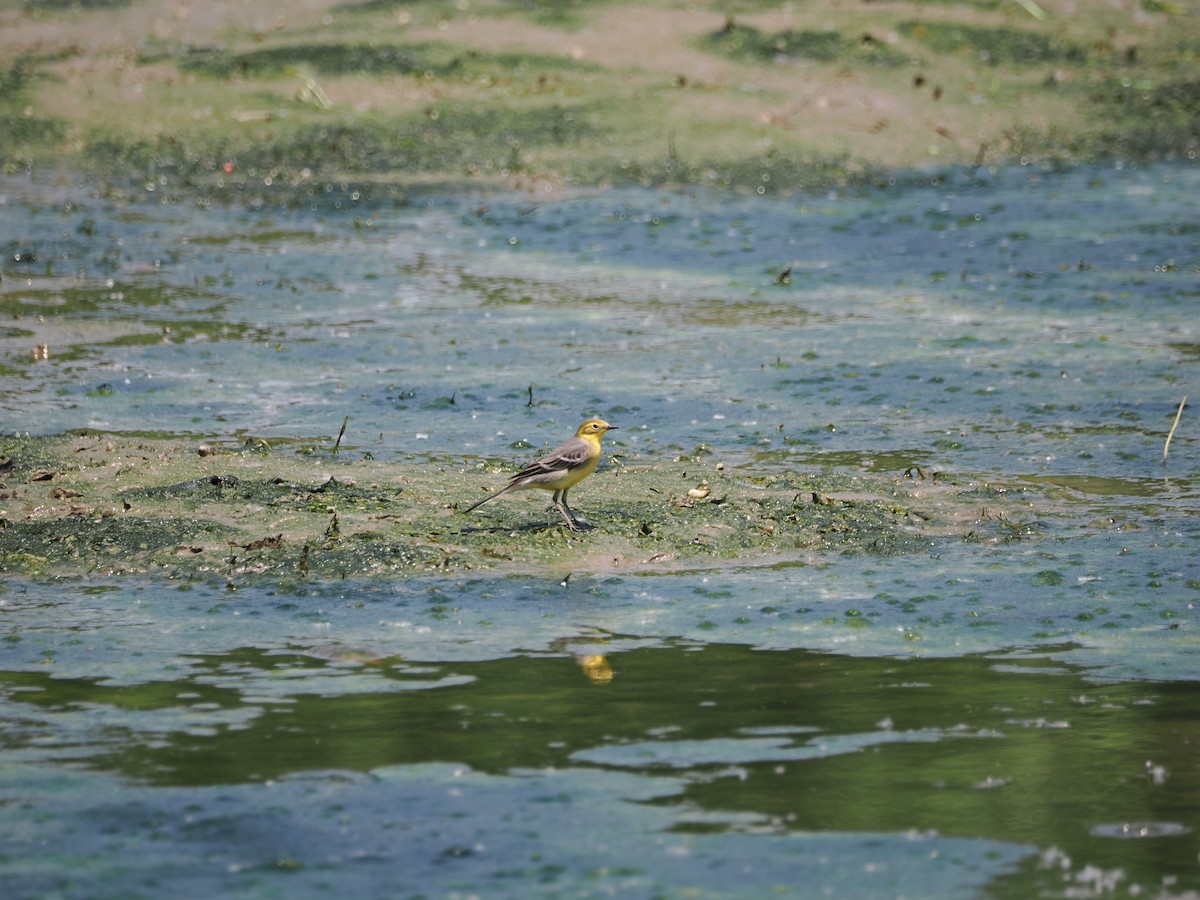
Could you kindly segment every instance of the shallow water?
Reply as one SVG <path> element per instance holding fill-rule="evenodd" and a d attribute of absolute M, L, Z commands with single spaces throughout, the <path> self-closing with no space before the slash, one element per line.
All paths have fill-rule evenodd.
<path fill-rule="evenodd" d="M 909 554 L 832 556 L 804 565 L 562 577 L 419 576 L 387 581 L 222 584 L 145 578 L 8 579 L 1 585 L 0 872 L 17 896 L 341 892 L 406 896 L 743 896 L 1182 895 L 1200 890 L 1200 827 L 1197 465 L 1193 410 L 1184 411 L 1165 466 L 1161 452 L 1182 396 L 1199 391 L 1197 169 L 1191 166 L 957 173 L 860 193 L 780 198 L 622 190 L 573 197 L 425 195 L 400 203 L 379 193 L 250 187 L 208 197 L 163 186 L 121 197 L 65 178 L 1 181 L 0 418 L 4 433 L 89 429 L 273 442 L 276 453 L 330 445 L 348 415 L 342 453 L 415 465 L 489 456 L 517 462 L 595 412 L 623 426 L 609 448 L 645 465 L 708 445 L 706 461 L 744 470 L 856 471 L 889 482 L 912 466 L 1001 492 L 1029 497 L 1029 513 L 1004 540 L 942 539 Z"/>
<path fill-rule="evenodd" d="M 1147 169 L 951 174 L 929 184 L 818 198 L 730 198 L 701 194 L 617 191 L 539 203 L 538 196 L 419 196 L 409 204 L 293 191 L 244 190 L 246 205 L 231 206 L 191 195 L 95 200 L 86 185 L 6 181 L 3 185 L 5 351 L 0 410 L 15 428 L 45 432 L 77 428 L 291 438 L 331 437 L 348 414 L 347 444 L 381 454 L 504 450 L 514 438 L 538 444 L 584 413 L 601 412 L 627 425 L 620 445 L 641 451 L 702 443 L 786 463 L 832 453 L 910 455 L 910 461 L 1004 475 L 1044 473 L 1140 478 L 1163 474 L 1153 464 L 1200 353 L 1195 313 L 1198 232 L 1190 199 L 1200 177 L 1191 166 Z M 36 344 L 48 344 L 51 359 L 34 364 L 30 353 Z"/>
<path fill-rule="evenodd" d="M 362 892 L 439 896 L 461 890 L 503 895 L 698 892 L 702 896 L 809 895 L 815 884 L 840 896 L 959 895 L 986 888 L 1005 896 L 1048 894 L 1101 879 L 1148 890 L 1193 886 L 1200 776 L 1194 751 L 1200 683 L 1150 679 L 1194 658 L 1195 648 L 1129 595 L 1130 619 L 1109 629 L 1045 604 L 971 602 L 972 590 L 896 603 L 848 584 L 863 566 L 849 560 L 838 579 L 811 572 L 768 571 L 699 577 L 574 578 L 567 586 L 532 578 L 346 583 L 299 590 L 135 583 L 9 584 L 4 592 L 3 752 L 8 776 L 1 816 L 6 881 L 22 895 L 126 895 L 132 892 L 319 892 L 335 883 Z M 899 628 L 932 617 L 919 646 L 905 646 Z"/>

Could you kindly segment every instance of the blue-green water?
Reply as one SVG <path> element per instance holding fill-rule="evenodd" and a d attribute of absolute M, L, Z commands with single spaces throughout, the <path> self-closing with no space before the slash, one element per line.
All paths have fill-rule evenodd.
<path fill-rule="evenodd" d="M 349 416 L 342 452 L 410 465 L 486 455 L 521 459 L 595 412 L 623 426 L 610 448 L 646 466 L 707 444 L 711 460 L 741 472 L 853 470 L 888 484 L 913 465 L 949 476 L 1029 499 L 1029 514 L 1003 542 L 948 537 L 908 556 L 836 555 L 810 564 L 627 575 L 582 566 L 572 578 L 448 576 L 284 585 L 136 579 L 5 579 L 0 596 L 0 876 L 13 896 L 588 896 L 1183 896 L 1200 891 L 1200 679 L 1197 438 L 1193 407 L 1184 411 L 1165 466 L 1162 448 L 1183 396 L 1200 397 L 1200 233 L 1195 214 L 1200 172 L 1192 165 L 961 173 L 846 195 L 747 198 L 629 190 L 570 197 L 432 195 L 396 202 L 370 192 L 248 188 L 212 198 L 162 185 L 122 198 L 67 179 L 11 178 L 0 183 L 4 322 L 0 323 L 0 423 L 5 433 L 84 429 L 328 444 Z M 3 517 L 30 514 L 5 495 Z"/>
<path fill-rule="evenodd" d="M 119 202 L 92 198 L 87 185 L 7 181 L 3 186 L 4 295 L 7 309 L 0 410 L 11 428 L 46 432 L 80 427 L 289 438 L 335 435 L 345 415 L 352 417 L 346 441 L 377 454 L 491 451 L 519 438 L 554 440 L 584 413 L 600 412 L 627 426 L 620 446 L 644 452 L 705 443 L 729 453 L 793 463 L 817 456 L 857 460 L 882 455 L 994 475 L 1093 475 L 1107 479 L 1190 474 L 1179 465 L 1165 473 L 1153 465 L 1200 353 L 1196 324 L 1196 166 L 1152 169 L 950 174 L 936 183 L 820 198 L 738 198 L 616 190 L 567 200 L 522 196 L 416 198 L 409 204 L 247 189 L 240 207 L 159 191 Z M 31 349 L 49 343 L 50 360 L 34 366 Z M 1185 428 L 1175 451 L 1186 457 Z M 789 284 L 774 281 L 791 264 Z"/>

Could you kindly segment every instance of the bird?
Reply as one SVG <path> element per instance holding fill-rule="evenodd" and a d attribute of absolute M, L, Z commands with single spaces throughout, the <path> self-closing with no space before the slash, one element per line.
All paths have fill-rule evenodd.
<path fill-rule="evenodd" d="M 592 418 L 582 423 L 573 437 L 513 475 L 507 486 L 466 509 L 463 513 L 468 513 L 488 502 L 508 493 L 533 488 L 552 491 L 554 505 L 562 514 L 571 531 L 578 531 L 584 528 L 567 504 L 567 492 L 595 470 L 602 454 L 601 440 L 605 432 L 619 428 L 599 418 Z"/>

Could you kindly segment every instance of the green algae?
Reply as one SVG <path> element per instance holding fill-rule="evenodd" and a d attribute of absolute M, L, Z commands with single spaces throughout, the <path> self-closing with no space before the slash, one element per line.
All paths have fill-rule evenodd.
<path fill-rule="evenodd" d="M 232 536 L 233 532 L 209 521 L 179 516 L 171 518 L 103 515 L 91 516 L 82 511 L 68 518 L 41 519 L 19 522 L 6 521 L 0 532 L 0 559 L 7 559 L 11 548 L 16 548 L 15 555 L 18 559 L 23 555 L 40 559 L 46 569 L 65 562 L 68 566 L 107 567 L 112 565 L 125 566 L 124 560 L 155 559 L 158 551 L 190 552 L 190 544 L 203 540 Z"/>
<path fill-rule="evenodd" d="M 136 138 L 99 126 L 88 139 L 97 154 L 120 160 L 120 168 L 178 173 L 191 177 L 216 174 L 226 162 L 249 174 L 266 173 L 296 178 L 301 171 L 328 178 L 352 171 L 357 177 L 388 175 L 448 175 L 456 179 L 487 173 L 517 173 L 530 167 L 525 161 L 527 149 L 577 146 L 580 141 L 602 143 L 606 132 L 592 123 L 589 108 L 552 102 L 518 108 L 497 108 L 448 99 L 435 109 L 384 118 L 361 115 L 352 121 L 279 119 L 271 115 L 223 135 L 219 147 L 203 135 L 175 134 Z"/>
<path fill-rule="evenodd" d="M 9 15 L 16 24 L 61 25 L 62 36 L 33 51 L 15 39 L 0 70 L 0 163 L 8 172 L 63 162 L 109 175 L 173 172 L 186 180 L 222 181 L 226 165 L 277 175 L 470 183 L 533 175 L 551 184 L 684 183 L 769 191 L 856 183 L 885 167 L 929 161 L 968 163 L 1031 155 L 1057 159 L 1175 155 L 1195 151 L 1194 17 L 1160 4 L 1138 21 L 1120 11 L 996 23 L 995 4 L 945 4 L 915 20 L 910 9 L 792 9 L 784 26 L 772 7 L 751 3 L 714 11 L 682 10 L 671 2 L 624 9 L 597 3 L 331 3 L 327 14 L 281 10 L 274 28 L 235 22 L 214 33 L 193 26 L 160 2 L 151 2 L 142 18 L 146 33 L 126 33 L 103 4 L 26 7 Z M 789 64 L 803 64 L 820 119 L 798 129 Z M 645 17 L 645 52 L 632 65 L 623 46 L 630 34 L 609 25 L 626 17 Z M 699 59 L 716 55 L 731 69 L 715 75 Z M 772 159 L 780 163 L 768 184 L 759 179 Z M 488 41 L 488 22 L 500 24 L 504 37 Z M 847 77 L 855 83 L 856 99 L 844 95 Z M 696 28 L 699 15 L 712 15 L 712 26 Z M 592 46 L 576 47 L 578 34 L 587 34 Z M 138 84 L 133 102 L 121 85 Z"/>
<path fill-rule="evenodd" d="M 1030 28 L 1021 28 L 973 25 L 955 22 L 933 21 L 906 21 L 899 25 L 900 33 L 910 37 L 934 52 L 946 54 L 969 54 L 991 66 L 1009 64 L 1019 66 L 1042 64 L 1080 64 L 1088 59 L 1084 49 L 1071 41 Z"/>
<path fill-rule="evenodd" d="M 807 61 L 827 63 L 860 64 L 884 67 L 910 66 L 912 59 L 908 54 L 891 49 L 868 33 L 854 39 L 835 31 L 785 30 L 771 33 L 749 26 L 728 21 L 723 28 L 704 37 L 700 44 L 706 50 L 736 59 L 751 60 L 757 62 L 800 62 Z"/>
<path fill-rule="evenodd" d="M 115 310 L 139 309 L 147 310 L 159 307 L 177 307 L 187 303 L 211 301 L 214 306 L 219 303 L 219 297 L 202 289 L 150 280 L 88 280 L 81 283 L 69 283 L 45 287 L 22 286 L 18 283 L 0 294 L 0 314 L 12 320 L 31 315 L 53 315 L 74 316 L 94 314 L 110 314 Z"/>
<path fill-rule="evenodd" d="M 1088 98 L 1091 103 L 1110 111 L 1112 121 L 1108 129 L 1108 136 L 1114 147 L 1131 154 L 1176 150 L 1185 152 L 1200 145 L 1200 79 L 1185 77 L 1161 81 L 1134 81 L 1128 78 L 1114 79 L 1092 90 Z"/>
<path fill-rule="evenodd" d="M 181 68 L 218 77 L 276 76 L 288 73 L 298 66 L 307 66 L 323 76 L 352 73 L 375 74 L 408 74 L 428 72 L 432 75 L 445 76 L 459 72 L 462 67 L 462 59 L 443 45 L 431 44 L 410 44 L 403 46 L 381 46 L 373 44 L 287 44 L 234 53 L 224 49 L 204 47 L 190 48 L 179 61 Z M 146 57 L 146 62 L 157 61 L 167 57 Z"/>
<path fill-rule="evenodd" d="M 279 77 L 307 69 L 322 76 L 367 75 L 418 75 L 424 78 L 514 78 L 528 70 L 580 72 L 581 68 L 560 57 L 532 54 L 487 53 L 458 48 L 443 43 L 410 41 L 402 44 L 382 44 L 374 42 L 344 42 L 283 44 L 238 52 L 222 48 L 196 47 L 143 57 L 145 63 L 167 61 L 176 62 L 182 69 L 220 78 Z"/>
<path fill-rule="evenodd" d="M 131 6 L 132 0 L 40 0 L 36 5 L 37 9 L 56 10 L 106 10 L 110 11 Z"/>
<path fill-rule="evenodd" d="M 303 441 L 291 448 L 251 441 L 235 451 L 173 439 L 87 434 L 11 439 L 3 447 L 0 519 L 0 569 L 30 573 L 157 572 L 173 577 L 266 577 L 289 580 L 311 577 L 398 576 L 415 572 L 488 570 L 503 574 L 538 572 L 632 572 L 809 562 L 839 554 L 885 556 L 931 552 L 941 540 L 1006 541 L 1016 526 L 1003 514 L 1004 496 L 986 498 L 990 510 L 981 511 L 977 485 L 940 484 L 935 502 L 928 487 L 903 477 L 838 473 L 760 475 L 713 465 L 702 452 L 664 461 L 620 458 L 573 492 L 573 505 L 592 530 L 576 534 L 565 529 L 542 495 L 519 494 L 467 516 L 460 512 L 478 497 L 467 485 L 493 490 L 513 463 L 430 457 L 404 459 L 392 464 L 314 453 Z"/>

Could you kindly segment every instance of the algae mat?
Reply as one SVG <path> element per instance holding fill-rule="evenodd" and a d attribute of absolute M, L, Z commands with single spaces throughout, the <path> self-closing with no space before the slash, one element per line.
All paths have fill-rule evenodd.
<path fill-rule="evenodd" d="M 701 184 L 773 193 L 886 176 L 889 166 L 993 164 L 1020 159 L 1192 159 L 1200 149 L 1197 121 L 1196 43 L 1200 20 L 1188 3 L 1142 2 L 1079 5 L 1062 0 L 899 4 L 641 3 L 515 2 L 511 0 L 406 3 L 321 1 L 196 4 L 144 1 L 4 4 L 0 9 L 0 161 L 8 172 L 66 164 L 112 177 L 185 182 L 292 182 L 324 186 L 350 180 L 559 188 L 570 185 Z"/>
<path fill-rule="evenodd" d="M 928 553 L 945 540 L 1017 541 L 1040 530 L 1022 493 L 970 483 L 960 485 L 914 466 L 894 477 L 796 473 L 752 476 L 713 461 L 710 448 L 698 448 L 692 457 L 650 462 L 624 457 L 577 489 L 593 530 L 572 534 L 540 502 L 522 494 L 472 516 L 459 514 L 485 490 L 504 484 L 500 462 L 424 459 L 342 461 L 328 451 L 272 451 L 264 440 L 243 448 L 174 440 L 83 434 L 6 440 L 0 447 L 0 569 L 44 575 L 161 573 L 169 577 L 354 577 L 393 573 L 486 570 L 499 574 L 652 571 L 827 560 L 832 554 Z"/>

